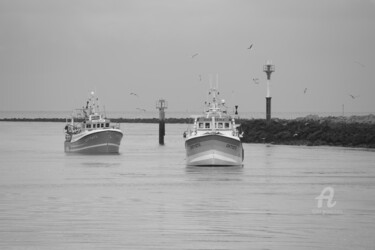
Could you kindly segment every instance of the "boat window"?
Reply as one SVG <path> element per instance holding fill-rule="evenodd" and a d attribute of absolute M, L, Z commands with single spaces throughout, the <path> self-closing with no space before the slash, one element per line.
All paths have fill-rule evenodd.
<path fill-rule="evenodd" d="M 203 123 L 199 123 L 199 128 L 203 128 Z"/>
<path fill-rule="evenodd" d="M 93 128 L 96 128 L 96 124 L 93 124 Z"/>
<path fill-rule="evenodd" d="M 230 124 L 229 123 L 225 123 L 225 128 L 230 128 Z"/>
<path fill-rule="evenodd" d="M 223 128 L 223 123 L 219 122 L 218 124 L 218 128 Z"/>
<path fill-rule="evenodd" d="M 106 127 L 108 128 L 109 127 L 109 123 L 106 123 Z"/>
<path fill-rule="evenodd" d="M 102 129 L 104 126 L 103 122 L 101 125 Z"/>
<path fill-rule="evenodd" d="M 210 123 L 205 123 L 205 128 L 207 128 L 205 129 L 210 128 Z"/>
<path fill-rule="evenodd" d="M 91 124 L 88 124 L 87 123 L 86 128 L 91 128 Z"/>

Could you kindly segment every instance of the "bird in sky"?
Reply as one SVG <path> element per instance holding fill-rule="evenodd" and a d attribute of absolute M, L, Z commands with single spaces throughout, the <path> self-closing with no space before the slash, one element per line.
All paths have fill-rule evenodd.
<path fill-rule="evenodd" d="M 251 44 L 248 49 L 251 49 L 253 46 L 253 44 Z"/>
<path fill-rule="evenodd" d="M 199 53 L 194 53 L 196 54 L 192 55 L 192 59 L 193 58 L 199 55 Z"/>
<path fill-rule="evenodd" d="M 304 89 L 304 94 L 306 94 L 307 90 L 307 88 Z"/>
<path fill-rule="evenodd" d="M 359 97 L 359 95 L 355 96 L 351 94 L 348 95 L 353 99 L 357 99 L 355 98 Z"/>
<path fill-rule="evenodd" d="M 366 66 L 362 63 L 356 60 L 354 62 L 361 66 L 361 67 L 365 67 Z"/>
<path fill-rule="evenodd" d="M 146 109 L 139 108 L 135 108 L 140 111 L 146 112 Z"/>
<path fill-rule="evenodd" d="M 135 93 L 131 92 L 130 95 L 135 95 L 133 96 L 140 97 Z"/>
<path fill-rule="evenodd" d="M 259 78 L 253 78 L 253 82 L 256 84 L 259 84 Z"/>

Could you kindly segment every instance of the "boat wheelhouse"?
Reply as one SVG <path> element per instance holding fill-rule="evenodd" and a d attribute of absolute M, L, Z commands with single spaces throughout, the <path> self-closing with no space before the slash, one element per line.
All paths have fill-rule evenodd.
<path fill-rule="evenodd" d="M 235 117 L 228 114 L 227 109 L 225 105 L 225 101 L 217 102 L 217 96 L 219 93 L 216 88 L 211 88 L 209 94 L 212 98 L 212 102 L 206 103 L 205 113 L 203 115 L 194 117 L 194 122 L 191 129 L 184 133 L 185 138 L 186 160 L 187 165 L 204 166 L 214 166 L 219 165 L 226 166 L 241 165 L 244 157 L 243 149 L 236 123 L 235 122 Z"/>
<path fill-rule="evenodd" d="M 70 119 L 67 119 L 65 127 L 65 139 L 64 146 L 65 152 L 70 153 L 104 154 L 107 153 L 119 153 L 119 149 L 123 134 L 120 128 L 120 124 L 112 124 L 110 120 L 106 118 L 98 111 L 99 107 L 97 104 L 98 98 L 95 98 L 94 93 L 92 91 L 91 96 L 87 102 L 86 107 L 82 109 L 77 109 Z"/>

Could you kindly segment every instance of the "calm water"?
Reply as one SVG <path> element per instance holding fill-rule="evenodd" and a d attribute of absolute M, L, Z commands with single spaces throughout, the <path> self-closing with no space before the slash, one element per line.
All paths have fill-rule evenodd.
<path fill-rule="evenodd" d="M 22 123 L 0 122 L 0 249 L 375 249 L 375 151 L 327 147 L 300 147 L 257 144 L 245 144 L 245 159 L 243 167 L 217 168 L 186 167 L 182 133 L 187 127 L 180 124 L 166 125 L 165 146 L 158 146 L 157 124 L 121 124 L 125 135 L 118 155 L 98 156 L 66 155 L 63 150 L 63 123 Z M 317 197 L 325 187 L 331 187 L 334 191 L 331 202 L 336 202 L 333 207 L 327 207 L 326 200 L 319 209 Z"/>

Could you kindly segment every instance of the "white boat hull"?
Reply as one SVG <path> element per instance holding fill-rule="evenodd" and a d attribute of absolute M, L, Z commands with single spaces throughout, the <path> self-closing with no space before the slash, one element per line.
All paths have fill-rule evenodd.
<path fill-rule="evenodd" d="M 69 142 L 65 140 L 64 147 L 66 153 L 72 153 L 95 154 L 114 154 L 119 153 L 119 149 L 121 141 L 123 134 L 121 130 L 115 129 L 107 129 L 105 130 L 99 130 L 88 133 L 83 135 L 78 138 L 74 138 Z"/>
<path fill-rule="evenodd" d="M 239 139 L 218 134 L 210 134 L 206 135 L 192 137 L 187 139 L 185 143 L 186 153 L 186 164 L 196 166 L 237 166 L 242 164 L 244 156 L 242 144 Z"/>

